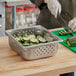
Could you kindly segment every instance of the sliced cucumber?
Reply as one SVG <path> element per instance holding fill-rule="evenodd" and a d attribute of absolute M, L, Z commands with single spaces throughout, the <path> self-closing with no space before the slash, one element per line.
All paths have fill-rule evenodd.
<path fill-rule="evenodd" d="M 24 41 L 22 37 L 21 36 L 19 37 L 14 38 L 21 43 L 24 43 Z"/>
<path fill-rule="evenodd" d="M 21 39 L 18 37 L 14 38 L 18 41 Z"/>
<path fill-rule="evenodd" d="M 37 44 L 40 42 L 36 39 L 30 39 L 30 42 Z"/>
<path fill-rule="evenodd" d="M 24 42 L 23 44 L 24 46 L 28 46 L 31 45 L 27 42 Z"/>
<path fill-rule="evenodd" d="M 27 41 L 29 40 L 29 37 L 23 37 L 24 40 Z"/>
<path fill-rule="evenodd" d="M 32 35 L 27 36 L 30 38 L 28 39 L 35 39 L 36 37 L 34 34 Z"/>
<path fill-rule="evenodd" d="M 47 41 L 42 37 L 41 36 L 37 36 L 37 40 L 38 38 L 39 42 L 43 42 L 42 43 Z"/>
<path fill-rule="evenodd" d="M 22 36 L 27 37 L 28 37 L 28 34 L 26 33 Z"/>
<path fill-rule="evenodd" d="M 53 41 L 53 39 L 50 35 L 50 34 L 47 33 L 42 35 L 40 34 L 35 35 L 37 34 L 29 34 L 25 33 L 24 35 L 16 37 L 15 39 L 21 43 L 25 46 L 35 45 L 36 44 L 43 43 L 51 41 Z M 46 37 L 46 38 L 45 39 L 45 37 Z"/>

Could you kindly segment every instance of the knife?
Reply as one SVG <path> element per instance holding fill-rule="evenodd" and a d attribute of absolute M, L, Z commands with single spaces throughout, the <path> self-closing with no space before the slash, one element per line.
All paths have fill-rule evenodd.
<path fill-rule="evenodd" d="M 57 18 L 61 25 L 68 33 L 69 34 L 72 36 L 74 36 L 73 33 L 73 32 L 69 26 L 68 25 L 63 18 L 59 13 L 58 11 Z"/>

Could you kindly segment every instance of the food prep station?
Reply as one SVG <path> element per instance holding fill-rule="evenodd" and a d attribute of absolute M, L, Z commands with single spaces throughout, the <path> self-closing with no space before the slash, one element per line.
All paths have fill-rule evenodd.
<path fill-rule="evenodd" d="M 1 56 L 0 65 L 0 75 L 3 76 L 12 76 L 12 75 L 16 76 L 16 74 L 17 74 L 20 76 L 50 76 L 48 75 L 56 76 L 56 75 L 65 73 L 69 72 L 76 71 L 76 55 L 75 55 L 76 51 L 74 47 L 74 49 L 67 46 L 67 48 L 63 46 L 66 46 L 66 42 L 65 44 L 64 39 L 68 37 L 62 38 L 64 37 L 59 36 L 59 33 L 63 36 L 61 32 L 65 29 L 56 29 L 50 30 L 50 32 L 45 28 L 40 25 L 20 28 L 16 28 L 17 24 L 16 26 L 17 6 L 19 5 L 23 5 L 27 4 L 33 5 L 27 0 L 0 0 L 0 41 L 0 49 L 3 51 L 0 51 Z M 7 5 L 8 6 L 12 6 L 12 18 L 11 20 L 12 24 L 12 28 L 13 29 L 9 30 L 6 31 L 6 25 L 9 22 L 6 22 L 6 10 L 5 6 Z M 27 37 L 31 36 L 32 37 L 28 40 L 26 36 L 25 35 L 24 37 L 25 33 L 29 36 Z M 20 38 L 20 39 L 24 40 L 23 42 L 19 41 L 18 38 L 19 36 Z M 42 41 L 41 41 L 38 39 L 36 39 L 38 35 Z M 46 39 L 45 40 L 44 34 L 47 38 L 47 39 Z M 38 42 L 32 42 L 36 40 Z M 7 33 L 8 37 L 6 37 L 6 35 Z M 61 42 L 61 44 L 57 44 L 60 42 Z M 5 30 L 6 32 L 6 34 L 5 35 Z M 62 33 L 65 35 L 67 34 Z M 47 41 L 47 40 L 48 39 L 50 41 Z M 72 51 L 68 50 L 71 49 Z M 48 35 L 48 36 L 46 35 L 47 33 Z M 19 72 L 21 73 L 19 74 L 18 74 Z M 66 33 L 65 30 L 64 32 Z M 50 36 L 50 40 L 49 39 Z M 28 44 L 29 42 L 29 46 Z M 73 53 L 74 51 L 75 53 Z M 26 8 L 25 9 L 26 11 Z M 3 36 L 5 37 L 2 37 Z M 23 44 L 24 43 L 26 44 Z M 70 49 L 67 49 L 68 48 Z"/>
<path fill-rule="evenodd" d="M 25 9 L 24 7 L 22 11 L 22 9 L 18 8 L 18 9 L 17 11 L 17 6 L 20 5 L 25 5 L 25 4 L 33 6 L 33 4 L 31 4 L 31 2 L 27 0 L 22 0 L 24 1 L 20 0 L 9 0 L 11 1 L 7 0 L 2 1 L 4 0 L 0 1 L 0 7 L 1 5 L 0 10 L 1 10 L 0 13 L 0 36 L 5 36 L 5 31 L 6 31 L 6 33 L 9 37 L 9 44 L 11 47 L 12 48 L 25 59 L 30 60 L 42 58 L 55 55 L 57 53 L 58 47 L 58 43 L 63 40 L 61 40 L 61 39 L 56 36 L 54 37 L 55 36 L 49 33 L 51 32 L 47 32 L 49 31 L 43 27 L 39 26 L 40 25 L 34 26 L 30 27 L 32 26 L 26 27 L 18 28 L 18 29 L 16 28 L 17 24 L 18 23 L 17 19 L 18 17 L 20 21 L 21 18 L 22 20 L 21 19 L 20 23 L 22 22 L 23 23 L 24 18 L 23 20 L 22 18 L 23 14 L 23 12 L 22 14 L 23 10 L 25 10 L 29 11 L 28 10 L 26 7 L 27 7 L 26 5 Z M 34 38 L 31 43 L 31 37 L 29 40 L 25 40 L 26 36 L 24 39 L 21 39 L 25 41 L 23 43 L 28 44 L 29 41 L 30 46 L 26 46 L 22 45 L 22 43 L 20 43 L 20 42 L 16 40 L 18 42 L 14 43 L 15 41 L 15 37 L 13 37 L 15 34 L 16 29 L 17 29 L 17 33 L 19 34 L 19 33 L 23 33 L 24 31 L 24 34 L 27 33 L 31 35 L 31 34 L 34 35 Z M 10 30 L 7 32 L 6 30 L 8 30 L 6 27 L 6 26 L 11 25 L 12 23 L 12 30 Z M 38 37 L 38 39 L 36 39 L 36 37 L 37 35 L 41 38 L 40 39 L 46 41 L 44 42 L 40 41 Z M 48 37 L 49 42 L 48 40 L 47 42 L 47 39 L 45 39 L 44 35 L 47 37 Z M 39 43 L 34 42 L 33 43 L 34 39 Z M 12 14 L 10 14 L 10 9 L 12 12 Z M 50 37 L 54 39 L 55 40 L 51 40 Z M 25 15 L 30 12 L 24 12 L 26 13 Z M 37 32 L 37 34 L 33 34 L 36 32 Z M 47 36 L 44 34 L 47 34 L 48 34 Z M 32 16 L 35 14 L 30 15 Z M 20 37 L 22 35 L 19 35 L 19 36 Z M 14 33 L 14 34 L 11 33 L 15 32 Z M 30 50 L 29 51 L 29 52 L 26 51 Z M 11 20 L 10 22 L 8 21 Z M 22 24 L 18 24 L 19 25 L 20 25 Z M 15 46 L 13 45 L 16 44 Z M 23 29 L 21 28 L 25 28 Z M 31 9 L 32 11 L 32 8 Z M 10 31 L 12 32 L 9 32 Z M 27 53 L 24 53 L 25 52 Z"/>
<path fill-rule="evenodd" d="M 36 59 L 33 56 L 34 56 L 35 53 L 36 53 L 37 56 L 39 57 L 36 57 L 36 58 L 43 58 L 43 57 L 52 56 L 52 53 L 53 53 L 53 55 L 55 54 L 53 52 L 55 50 L 55 53 L 56 53 L 58 47 L 58 44 L 60 42 L 63 41 L 63 45 L 75 52 L 76 52 L 76 50 L 75 49 L 72 49 L 69 47 L 74 45 L 75 46 L 74 44 L 76 43 L 72 42 L 73 45 L 70 44 L 71 42 L 69 42 L 71 40 L 72 41 L 72 40 L 75 40 L 76 37 L 72 38 L 72 40 L 71 39 L 68 41 L 68 39 L 66 39 L 66 43 L 65 40 L 64 40 L 66 38 L 70 37 L 68 36 L 69 34 L 73 36 L 75 36 L 73 35 L 74 33 L 72 32 L 72 30 L 70 30 L 70 28 L 67 25 L 66 21 L 64 20 L 63 16 L 58 15 L 57 19 L 58 19 L 58 21 L 60 21 L 61 24 L 62 25 L 64 24 L 65 26 L 62 26 L 62 27 L 66 27 L 64 29 L 67 29 L 68 31 L 67 33 L 66 30 L 65 31 L 61 31 L 61 32 L 56 31 L 51 34 L 51 32 L 48 31 L 48 29 L 46 29 L 46 31 L 44 30 L 45 28 L 39 25 L 36 25 L 36 21 L 39 14 L 39 13 L 41 14 L 41 11 L 38 11 L 39 10 L 38 7 L 31 3 L 29 0 L 2 0 L 0 1 L 0 9 L 1 11 L 0 11 L 0 38 L 1 36 L 6 36 L 6 34 L 9 36 L 9 44 L 11 47 L 12 48 L 19 53 L 22 56 L 23 55 L 23 52 L 21 50 L 27 51 L 26 50 L 29 50 L 29 48 L 31 47 L 31 49 L 32 49 L 33 47 L 35 47 L 35 50 L 33 49 L 33 51 L 32 50 L 30 50 L 30 52 L 29 53 L 31 52 L 34 52 L 36 49 L 38 53 L 40 53 L 40 49 L 42 51 L 42 54 L 41 54 L 38 56 L 38 54 L 35 52 L 33 55 L 30 56 L 30 58 L 28 57 L 30 55 L 28 54 L 28 56 L 24 55 L 24 57 L 22 58 L 27 59 L 27 60 Z M 52 50 L 53 49 L 53 51 L 51 53 L 49 52 L 48 53 L 45 53 L 45 52 L 47 52 L 47 50 Z M 55 42 L 56 45 L 55 44 L 56 48 L 54 50 L 53 46 Z M 43 55 L 43 51 L 46 51 L 44 52 L 45 53 L 45 55 Z M 17 36 L 15 35 L 15 31 L 18 31 L 16 32 Z M 14 32 L 14 34 L 12 34 L 12 30 Z M 22 47 L 20 49 L 18 49 L 18 47 Z M 36 11 L 34 10 L 36 8 L 37 10 Z M 11 28 L 7 28 L 11 26 Z M 16 44 L 16 45 L 12 45 L 12 44 Z M 46 48 L 43 47 L 44 45 Z M 46 35 L 48 33 L 49 35 Z M 49 47 L 47 47 L 47 44 Z M 42 48 L 43 48 L 43 51 L 42 51 Z M 39 56 L 41 55 L 42 57 Z M 10 31 L 9 29 L 11 29 Z M 6 30 L 8 30 L 7 32 Z M 71 31 L 69 32 L 69 30 Z M 38 33 L 36 34 L 36 32 Z M 44 32 L 43 34 L 42 32 Z M 57 38 L 56 40 L 55 38 Z M 17 50 L 19 50 L 18 52 Z M 63 14 L 63 11 L 62 11 Z M 54 34 L 55 34 L 55 37 Z M 63 36 L 64 36 L 64 39 Z M 38 45 L 38 46 L 35 46 Z M 23 48 L 26 47 L 26 48 Z M 45 49 L 48 48 L 48 49 Z M 6 34 L 5 33 L 6 32 Z M 25 35 L 25 34 L 27 34 Z M 68 35 L 66 36 L 66 35 Z M 39 36 L 37 37 L 37 36 Z M 45 36 L 47 36 L 45 37 Z M 17 42 L 15 43 L 15 42 Z M 48 44 L 50 44 L 48 45 Z M 19 46 L 17 47 L 17 46 Z M 40 48 L 40 47 L 42 47 Z M 25 49 L 27 49 L 25 50 Z M 37 13 L 37 14 L 36 13 Z M 23 28 L 24 28 L 24 29 Z M 60 30 L 59 30 L 60 31 Z M 47 32 L 46 31 L 47 31 Z M 53 35 L 52 35 L 53 34 Z M 14 36 L 15 35 L 15 36 Z M 45 36 L 44 36 L 45 35 Z M 57 36 L 56 36 L 57 35 Z M 16 36 L 16 37 L 15 37 Z M 71 36 L 70 36 L 71 37 Z M 31 38 L 30 38 L 31 37 Z M 47 38 L 46 38 L 47 37 Z M 49 40 L 50 39 L 50 40 Z M 52 40 L 51 40 L 52 39 Z M 41 40 L 41 41 L 40 41 Z M 53 43 L 54 42 L 54 43 Z M 68 43 L 69 42 L 69 43 Z M 52 44 L 53 43 L 53 44 Z M 50 45 L 50 46 L 49 46 Z M 38 48 L 39 47 L 39 48 Z M 49 49 L 50 48 L 50 49 Z M 38 50 L 39 49 L 39 50 Z M 20 51 L 20 52 L 19 52 Z M 50 53 L 50 54 L 49 53 Z M 49 55 L 48 55 L 49 54 Z M 33 57 L 33 58 L 32 57 Z"/>
<path fill-rule="evenodd" d="M 75 72 L 76 70 L 76 53 L 75 53 L 71 51 L 67 48 L 64 46 L 60 44 L 59 43 L 59 48 L 57 54 L 55 56 L 41 59 L 30 61 L 28 61 L 20 57 L 14 50 L 10 48 L 9 44 L 9 40 L 8 37 L 0 37 L 0 75 L 3 76 L 18 76 L 16 75 L 21 76 L 48 76 L 52 75 L 53 76 L 57 76 L 57 75 L 66 73 L 71 72 Z M 55 29 L 49 31 L 54 31 L 61 30 L 61 27 L 60 29 Z"/>

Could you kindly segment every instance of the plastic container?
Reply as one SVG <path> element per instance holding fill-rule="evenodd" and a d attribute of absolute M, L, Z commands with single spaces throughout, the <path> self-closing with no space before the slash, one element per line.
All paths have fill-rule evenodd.
<path fill-rule="evenodd" d="M 21 8 L 17 8 L 16 11 L 16 26 L 17 28 L 24 27 L 26 23 L 25 22 L 25 16 L 23 10 Z"/>
<path fill-rule="evenodd" d="M 36 18 L 37 20 L 40 13 L 40 11 L 36 5 L 35 7 L 35 12 Z"/>
<path fill-rule="evenodd" d="M 31 6 L 26 6 L 28 7 L 24 7 L 25 17 L 26 21 L 29 27 L 30 26 L 37 24 L 36 23 L 36 18 L 34 10 L 35 9 Z"/>
<path fill-rule="evenodd" d="M 6 18 L 6 29 L 11 29 L 12 27 L 12 6 L 7 6 L 6 4 L 5 9 L 6 14 L 5 12 L 6 16 L 5 14 Z"/>
<path fill-rule="evenodd" d="M 9 30 L 5 33 L 7 33 L 9 37 L 9 44 L 11 47 L 13 49 L 22 57 L 25 59 L 29 60 L 40 59 L 38 58 L 43 58 L 51 56 L 53 56 L 57 53 L 58 49 L 58 43 L 62 41 L 60 38 L 50 32 L 48 32 L 48 30 L 41 26 L 36 25 L 38 26 L 34 26 L 30 27 L 32 26 L 25 28 L 15 29 Z M 50 42 L 52 41 L 46 42 L 48 43 L 43 43 L 30 46 L 24 46 L 20 43 L 17 41 L 16 40 L 14 36 L 15 35 L 20 34 L 18 35 L 22 34 L 21 35 L 27 32 L 28 33 L 33 33 L 37 31 L 44 32 L 45 32 L 49 34 L 50 34 L 50 37 L 51 35 L 54 39 L 54 41 Z"/>
<path fill-rule="evenodd" d="M 25 4 L 23 5 L 18 5 L 17 8 L 25 9 L 23 8 L 28 5 Z"/>
<path fill-rule="evenodd" d="M 6 12 L 11 12 L 12 8 L 12 6 L 7 6 L 6 4 L 5 8 L 7 9 Z"/>

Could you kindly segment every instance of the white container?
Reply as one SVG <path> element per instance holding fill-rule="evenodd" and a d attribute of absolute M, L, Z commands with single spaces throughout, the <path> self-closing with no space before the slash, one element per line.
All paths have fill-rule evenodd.
<path fill-rule="evenodd" d="M 29 27 L 30 26 L 35 25 L 36 21 L 36 16 L 35 15 L 34 8 L 31 6 L 26 6 L 28 7 L 24 7 L 25 17 L 26 21 Z"/>
<path fill-rule="evenodd" d="M 17 8 L 25 9 L 23 8 L 28 5 L 25 4 L 23 5 L 18 5 Z"/>
<path fill-rule="evenodd" d="M 16 27 L 18 28 L 26 26 L 25 25 L 25 16 L 22 9 L 21 8 L 17 8 L 16 11 Z"/>
<path fill-rule="evenodd" d="M 35 8 L 35 12 L 36 18 L 37 20 L 40 13 L 40 11 L 38 7 L 36 5 Z"/>
<path fill-rule="evenodd" d="M 5 14 L 6 18 L 6 29 L 11 29 L 12 27 L 12 6 L 7 6 L 6 4 L 5 9 L 6 14 L 5 12 L 6 16 Z"/>

